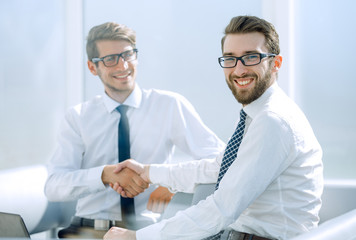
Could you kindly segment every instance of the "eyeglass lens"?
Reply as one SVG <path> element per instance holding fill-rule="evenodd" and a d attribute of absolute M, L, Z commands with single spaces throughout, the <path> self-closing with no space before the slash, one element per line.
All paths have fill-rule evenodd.
<path fill-rule="evenodd" d="M 128 50 L 130 51 L 126 51 L 120 54 L 110 55 L 103 58 L 103 62 L 105 66 L 109 67 L 114 66 L 117 64 L 118 64 L 119 58 L 122 57 L 125 62 L 130 61 L 131 61 L 135 60 L 137 55 L 136 56 L 136 51 L 132 50 Z"/>
<path fill-rule="evenodd" d="M 225 68 L 237 66 L 236 65 L 238 60 L 241 60 L 242 64 L 246 66 L 256 65 L 260 63 L 261 59 L 261 58 L 260 54 L 248 54 L 250 55 L 245 55 L 241 57 L 221 57 L 219 62 L 222 67 L 227 67 Z"/>

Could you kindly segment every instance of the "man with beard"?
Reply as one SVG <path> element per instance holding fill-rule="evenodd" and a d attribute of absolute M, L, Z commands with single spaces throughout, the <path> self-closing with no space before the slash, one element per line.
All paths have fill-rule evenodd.
<path fill-rule="evenodd" d="M 143 165 L 130 160 L 117 165 L 116 173 L 130 167 L 147 181 L 169 187 L 176 191 L 193 192 L 196 185 L 200 183 L 216 182 L 216 191 L 206 199 L 166 220 L 139 230 L 135 232 L 120 228 L 112 228 L 103 239 L 204 239 L 237 239 L 241 240 L 288 239 L 308 231 L 317 226 L 319 220 L 318 213 L 321 206 L 321 197 L 323 186 L 322 150 L 305 116 L 299 108 L 277 85 L 277 74 L 282 62 L 279 46 L 279 37 L 272 24 L 260 18 L 251 16 L 241 16 L 233 18 L 225 30 L 225 35 L 222 39 L 222 50 L 223 56 L 219 58 L 219 64 L 223 68 L 227 84 L 238 102 L 242 104 L 239 123 L 223 154 L 216 159 L 211 159 L 174 165 Z M 125 196 L 125 190 L 114 184 L 114 190 Z"/>
<path fill-rule="evenodd" d="M 137 64 L 136 34 L 133 30 L 122 24 L 108 22 L 92 28 L 87 37 L 88 68 L 92 74 L 100 78 L 104 86 L 105 93 L 77 106 L 69 109 L 63 121 L 59 132 L 57 148 L 48 166 L 48 177 L 45 189 L 46 195 L 50 201 L 69 201 L 78 200 L 75 216 L 70 227 L 59 231 L 59 238 L 102 238 L 111 226 L 120 226 L 132 229 L 137 229 L 152 223 L 158 215 L 151 212 L 162 212 L 172 197 L 172 193 L 167 188 L 151 186 L 147 191 L 148 184 L 134 172 L 128 169 L 118 173 L 113 173 L 117 162 L 131 158 L 145 164 L 170 162 L 176 146 L 193 159 L 216 157 L 224 148 L 223 142 L 204 124 L 191 104 L 183 97 L 176 93 L 154 89 L 141 89 L 136 82 Z M 119 183 L 127 192 L 129 198 L 123 198 L 109 187 L 114 183 Z"/>

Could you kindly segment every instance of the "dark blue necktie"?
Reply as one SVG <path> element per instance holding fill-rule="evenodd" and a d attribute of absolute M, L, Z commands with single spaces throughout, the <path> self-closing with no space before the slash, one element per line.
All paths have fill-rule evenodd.
<path fill-rule="evenodd" d="M 118 146 L 119 162 L 125 161 L 130 158 L 130 140 L 129 125 L 128 120 L 126 114 L 128 106 L 124 105 L 121 105 L 116 108 L 119 112 L 121 116 L 120 121 L 118 127 Z M 135 213 L 134 198 L 127 198 L 121 197 L 121 206 L 122 218 L 123 222 L 127 225 L 127 227 L 134 225 L 135 221 Z"/>
<path fill-rule="evenodd" d="M 229 141 L 225 150 L 220 169 L 217 182 L 216 185 L 216 189 L 218 189 L 221 180 L 225 174 L 228 169 L 237 157 L 237 153 L 243 137 L 245 127 L 246 113 L 241 108 L 240 115 L 240 120 L 236 129 L 234 133 Z"/>
<path fill-rule="evenodd" d="M 228 169 L 237 157 L 237 153 L 243 137 L 245 127 L 246 113 L 241 108 L 240 115 L 240 120 L 236 129 L 234 133 L 230 139 L 225 150 L 220 169 L 217 182 L 216 185 L 216 189 L 220 188 L 219 187 L 220 182 L 223 177 Z M 205 240 L 216 240 L 220 239 L 224 231 L 222 231 L 217 234 L 204 239 Z"/>

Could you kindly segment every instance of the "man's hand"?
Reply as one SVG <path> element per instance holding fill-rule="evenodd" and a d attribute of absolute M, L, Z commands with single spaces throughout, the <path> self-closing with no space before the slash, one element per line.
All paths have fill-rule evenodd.
<path fill-rule="evenodd" d="M 102 173 L 102 180 L 104 184 L 108 184 L 112 187 L 114 183 L 119 184 L 120 187 L 125 190 L 125 197 L 129 197 L 131 198 L 143 192 L 149 186 L 148 182 L 143 179 L 134 171 L 129 168 L 125 168 L 118 172 L 114 171 L 118 167 L 115 165 L 106 165 Z"/>
<path fill-rule="evenodd" d="M 161 186 L 151 193 L 147 206 L 147 209 L 155 213 L 163 213 L 168 204 L 171 200 L 174 194 L 170 192 L 167 188 Z"/>
<path fill-rule="evenodd" d="M 132 159 L 130 159 L 123 162 L 119 163 L 115 165 L 116 167 L 114 171 L 112 171 L 116 174 L 118 174 L 126 169 L 129 169 L 133 171 L 141 177 L 145 182 L 150 183 L 149 176 L 149 165 L 144 165 L 139 163 Z M 122 196 L 124 197 L 128 197 L 130 193 L 127 190 L 120 182 L 115 182 L 114 184 L 110 184 L 111 187 Z"/>
<path fill-rule="evenodd" d="M 136 232 L 122 228 L 114 227 L 113 227 L 104 235 L 103 239 L 106 240 L 136 240 Z"/>
<path fill-rule="evenodd" d="M 116 170 L 115 168 L 114 173 L 117 173 L 121 171 L 121 170 L 125 168 L 129 168 L 134 171 L 142 177 L 146 182 L 150 182 L 149 175 L 149 165 L 145 165 L 141 164 L 136 161 L 132 159 L 128 159 L 116 165 Z"/>

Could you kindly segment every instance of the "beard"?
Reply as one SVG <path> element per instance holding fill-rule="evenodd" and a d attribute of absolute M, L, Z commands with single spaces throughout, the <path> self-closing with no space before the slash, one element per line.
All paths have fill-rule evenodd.
<path fill-rule="evenodd" d="M 238 102 L 244 105 L 250 104 L 252 102 L 259 98 L 271 85 L 272 81 L 271 82 L 272 72 L 270 68 L 260 80 L 257 75 L 253 73 L 252 74 L 248 74 L 243 76 L 245 78 L 253 78 L 255 82 L 255 86 L 251 89 L 238 89 L 235 84 L 234 79 L 239 78 L 234 74 L 230 75 L 228 79 L 226 81 L 233 95 Z"/>

